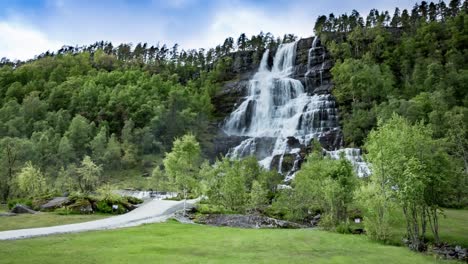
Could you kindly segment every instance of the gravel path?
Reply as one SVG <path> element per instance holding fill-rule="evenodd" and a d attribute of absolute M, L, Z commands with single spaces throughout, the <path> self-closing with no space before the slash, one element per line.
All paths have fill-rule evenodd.
<path fill-rule="evenodd" d="M 40 228 L 32 228 L 28 229 L 12 230 L 0 232 L 0 240 L 10 240 L 19 239 L 56 234 L 72 233 L 96 230 L 113 229 L 118 228 L 135 226 L 147 223 L 151 223 L 162 222 L 173 216 L 176 211 L 183 209 L 183 201 L 153 200 L 144 204 L 128 213 L 99 220 L 80 223 L 48 227 Z M 187 200 L 187 208 L 194 204 L 196 200 Z"/>

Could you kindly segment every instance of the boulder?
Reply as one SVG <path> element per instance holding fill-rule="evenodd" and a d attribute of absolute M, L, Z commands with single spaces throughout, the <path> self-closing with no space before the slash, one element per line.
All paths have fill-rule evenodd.
<path fill-rule="evenodd" d="M 302 226 L 298 224 L 292 222 L 280 220 L 259 215 L 231 215 L 214 214 L 210 215 L 205 215 L 196 220 L 199 223 L 216 226 L 227 226 L 231 227 L 252 228 L 301 228 Z"/>
<path fill-rule="evenodd" d="M 56 197 L 54 198 L 46 203 L 46 204 L 41 205 L 41 209 L 46 210 L 50 210 L 54 209 L 59 208 L 69 203 L 70 203 L 70 199 L 67 197 Z"/>
<path fill-rule="evenodd" d="M 17 204 L 12 208 L 10 212 L 12 213 L 19 214 L 27 214 L 25 213 L 32 214 L 36 214 L 37 212 L 24 205 L 20 204 Z"/>
<path fill-rule="evenodd" d="M 432 250 L 435 253 L 447 259 L 455 259 L 466 262 L 468 261 L 468 250 L 467 248 L 463 248 L 459 246 L 450 245 L 446 243 L 442 243 L 433 247 Z"/>

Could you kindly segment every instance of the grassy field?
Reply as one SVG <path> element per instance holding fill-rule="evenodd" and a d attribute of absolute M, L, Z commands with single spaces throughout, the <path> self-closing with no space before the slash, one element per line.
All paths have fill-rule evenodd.
<path fill-rule="evenodd" d="M 439 221 L 439 232 L 441 241 L 463 246 L 464 247 L 468 247 L 468 210 L 444 209 L 444 216 L 441 215 Z M 394 241 L 401 241 L 401 237 L 403 237 L 405 233 L 406 228 L 404 220 L 403 215 L 401 215 L 401 220 L 398 225 L 394 226 L 394 230 L 397 230 L 394 235 L 393 238 Z M 429 229 L 428 232 L 428 238 L 433 241 L 433 237 Z"/>
<path fill-rule="evenodd" d="M 167 223 L 146 225 L 138 227 L 117 230 L 99 231 L 46 237 L 23 240 L 0 242 L 0 263 L 163 263 L 383 263 L 387 264 L 398 263 L 455 263 L 439 260 L 433 256 L 424 255 L 412 252 L 402 247 L 387 246 L 369 241 L 365 236 L 349 235 L 344 235 L 309 229 L 283 230 L 264 229 L 258 230 L 180 224 L 171 221 Z"/>
<path fill-rule="evenodd" d="M 25 214 L 13 216 L 5 217 L 0 217 L 0 231 L 19 229 L 39 227 L 43 227 L 66 224 L 76 223 L 94 220 L 105 218 L 110 216 L 108 215 L 93 214 L 91 215 L 61 215 L 54 213 L 40 213 L 38 214 Z M 1 264 L 1 258 L 0 261 Z"/>

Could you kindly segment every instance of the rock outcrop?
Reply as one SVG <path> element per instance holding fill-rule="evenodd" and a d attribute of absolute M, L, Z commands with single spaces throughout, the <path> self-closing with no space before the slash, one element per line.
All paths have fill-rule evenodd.
<path fill-rule="evenodd" d="M 224 226 L 246 228 L 300 228 L 304 226 L 291 222 L 285 221 L 258 215 L 230 215 L 214 214 L 209 215 L 204 215 L 198 218 L 196 222 L 209 225 L 218 226 Z"/>
<path fill-rule="evenodd" d="M 59 208 L 70 203 L 70 199 L 67 197 L 56 197 L 54 198 L 46 203 L 46 204 L 41 205 L 41 209 L 44 210 L 52 210 L 58 208 Z"/>
<path fill-rule="evenodd" d="M 226 83 L 223 88 L 214 99 L 217 115 L 221 120 L 217 127 L 225 133 L 218 133 L 213 142 L 215 146 L 221 143 L 221 147 L 214 147 L 218 154 L 236 157 L 242 157 L 253 155 L 257 157 L 265 167 L 277 170 L 287 175 L 293 175 L 300 167 L 301 162 L 307 154 L 307 146 L 312 138 L 317 139 L 326 150 L 337 150 L 342 144 L 342 136 L 338 122 L 337 106 L 331 93 L 331 77 L 330 70 L 333 64 L 328 53 L 317 38 L 306 38 L 293 43 L 282 45 L 275 51 L 265 51 L 260 61 L 260 65 L 256 64 L 258 53 L 239 52 L 233 56 L 232 71 L 235 75 L 235 79 Z M 238 139 L 243 139 L 239 144 L 233 145 Z"/>
<path fill-rule="evenodd" d="M 36 214 L 37 212 L 24 205 L 20 204 L 17 204 L 12 208 L 10 212 L 16 214 Z"/>
<path fill-rule="evenodd" d="M 231 69 L 232 79 L 226 82 L 221 90 L 213 99 L 219 121 L 213 128 L 213 147 L 210 153 L 205 153 L 213 160 L 217 157 L 223 156 L 238 157 L 255 156 L 264 167 L 283 173 L 286 182 L 292 179 L 310 151 L 311 139 L 317 140 L 332 158 L 336 157 L 333 153 L 344 145 L 343 136 L 339 122 L 338 108 L 334 97 L 331 93 L 333 87 L 331 71 L 333 60 L 318 38 L 311 37 L 279 46 L 276 50 L 265 51 L 259 60 L 259 52 L 247 51 L 237 52 L 230 55 L 232 62 Z M 365 163 L 350 159 L 360 176 L 367 176 L 369 171 Z M 354 156 L 347 155 L 346 159 Z"/>
<path fill-rule="evenodd" d="M 431 251 L 445 258 L 446 259 L 453 259 L 468 262 L 468 250 L 467 248 L 463 248 L 460 246 L 454 246 L 444 243 L 442 243 L 442 244 L 434 246 L 430 251 Z"/>

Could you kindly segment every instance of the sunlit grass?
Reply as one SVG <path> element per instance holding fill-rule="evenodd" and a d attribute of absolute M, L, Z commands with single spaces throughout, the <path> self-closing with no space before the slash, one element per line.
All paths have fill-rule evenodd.
<path fill-rule="evenodd" d="M 435 257 L 412 252 L 404 247 L 387 246 L 370 241 L 364 236 L 339 234 L 309 229 L 281 230 L 271 229 L 244 229 L 181 224 L 172 222 L 116 230 L 99 231 L 76 234 L 61 235 L 14 241 L 0 241 L 0 263 L 164 263 L 350 263 L 380 263 L 391 264 L 410 263 L 414 264 L 423 263 L 446 263 Z"/>
<path fill-rule="evenodd" d="M 61 215 L 54 213 L 41 213 L 36 214 L 21 214 L 14 216 L 6 216 L 0 217 L 0 231 L 19 229 L 31 228 L 40 227 L 45 227 L 59 225 L 76 223 L 95 220 L 104 218 L 110 215 L 95 214 L 87 215 Z"/>

